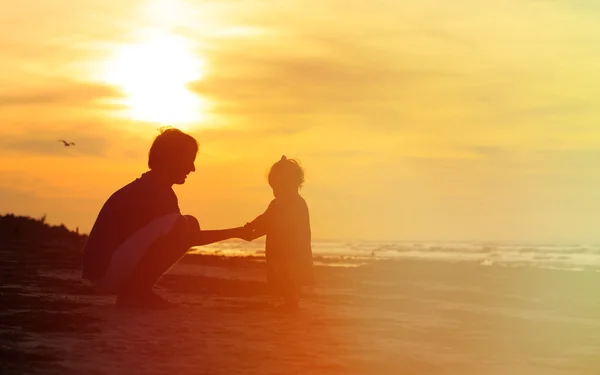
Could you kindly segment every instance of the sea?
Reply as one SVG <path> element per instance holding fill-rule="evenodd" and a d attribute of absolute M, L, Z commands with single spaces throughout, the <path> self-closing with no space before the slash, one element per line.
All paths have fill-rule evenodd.
<path fill-rule="evenodd" d="M 346 332 L 345 344 L 353 346 L 350 352 L 361 353 L 361 360 L 352 365 L 369 369 L 364 373 L 385 374 L 533 374 L 600 374 L 600 244 L 568 244 L 457 242 L 312 241 L 317 285 L 306 292 L 308 300 L 336 314 L 332 322 Z M 227 241 L 193 250 L 198 253 L 235 257 L 244 256 L 260 258 L 264 255 L 264 242 Z"/>

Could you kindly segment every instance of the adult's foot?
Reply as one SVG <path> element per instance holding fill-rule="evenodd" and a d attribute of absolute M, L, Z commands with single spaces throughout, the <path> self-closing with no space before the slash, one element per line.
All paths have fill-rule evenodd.
<path fill-rule="evenodd" d="M 170 309 L 176 307 L 177 305 L 168 301 L 151 291 L 140 294 L 123 294 L 117 296 L 116 307 L 123 309 L 140 309 L 163 310 Z"/>

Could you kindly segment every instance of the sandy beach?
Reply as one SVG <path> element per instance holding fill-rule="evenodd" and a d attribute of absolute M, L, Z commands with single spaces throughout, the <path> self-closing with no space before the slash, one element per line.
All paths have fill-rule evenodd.
<path fill-rule="evenodd" d="M 597 297 L 600 290 L 600 273 L 592 269 L 577 272 L 526 267 L 504 267 L 471 262 L 377 259 L 353 263 L 352 258 L 316 262 L 318 286 L 306 291 L 300 312 L 292 315 L 273 311 L 274 301 L 264 281 L 264 259 L 259 256 L 233 256 L 190 254 L 161 279 L 157 288 L 159 293 L 180 304 L 177 309 L 166 311 L 117 310 L 114 297 L 96 295 L 80 277 L 80 253 L 82 237 L 71 241 L 12 241 L 1 244 L 0 304 L 0 374 L 408 374 L 561 374 L 596 374 L 600 369 L 600 303 Z M 234 250 L 242 245 L 234 242 L 223 245 L 224 249 Z"/>
<path fill-rule="evenodd" d="M 347 373 L 352 364 L 349 338 L 339 336 L 334 326 L 349 324 L 320 305 L 317 299 L 306 302 L 303 311 L 292 316 L 276 312 L 272 308 L 275 301 L 268 296 L 265 282 L 252 280 L 261 276 L 263 264 L 243 259 L 224 259 L 196 256 L 162 279 L 159 287 L 160 293 L 181 304 L 177 309 L 170 311 L 124 311 L 115 309 L 113 296 L 97 296 L 80 278 L 77 249 L 54 245 L 12 244 L 2 246 L 2 270 L 0 342 L 2 374 L 25 373 L 122 374 L 137 373 L 160 374 L 216 374 Z M 242 280 L 188 274 L 192 268 L 200 268 L 203 273 L 219 273 L 223 269 L 246 279 Z"/>

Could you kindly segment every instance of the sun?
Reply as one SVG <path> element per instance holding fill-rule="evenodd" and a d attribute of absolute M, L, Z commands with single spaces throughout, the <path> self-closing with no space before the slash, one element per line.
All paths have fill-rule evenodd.
<path fill-rule="evenodd" d="M 137 44 L 129 45 L 119 48 L 109 63 L 106 70 L 105 81 L 120 88 L 125 96 L 121 103 L 128 108 L 128 117 L 136 120 L 145 121 L 153 123 L 184 126 L 202 121 L 206 113 L 207 104 L 205 100 L 188 89 L 189 84 L 202 78 L 205 71 L 205 63 L 192 52 L 190 44 L 185 38 L 176 35 L 165 33 L 153 33 Z"/>

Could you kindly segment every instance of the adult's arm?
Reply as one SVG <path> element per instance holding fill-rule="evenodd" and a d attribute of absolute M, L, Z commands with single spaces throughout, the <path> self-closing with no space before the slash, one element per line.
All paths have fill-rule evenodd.
<path fill-rule="evenodd" d="M 248 241 L 251 235 L 249 230 L 243 227 L 214 230 L 201 230 L 198 222 L 196 218 L 190 215 L 185 215 L 187 231 L 189 238 L 190 247 L 195 246 L 202 246 L 229 239 L 236 238 L 244 239 Z"/>
<path fill-rule="evenodd" d="M 238 238 L 248 240 L 250 232 L 243 227 L 238 227 L 234 228 L 215 230 L 196 230 L 192 231 L 190 241 L 191 239 L 191 246 L 201 246 L 210 244 L 218 242 L 229 239 Z"/>

